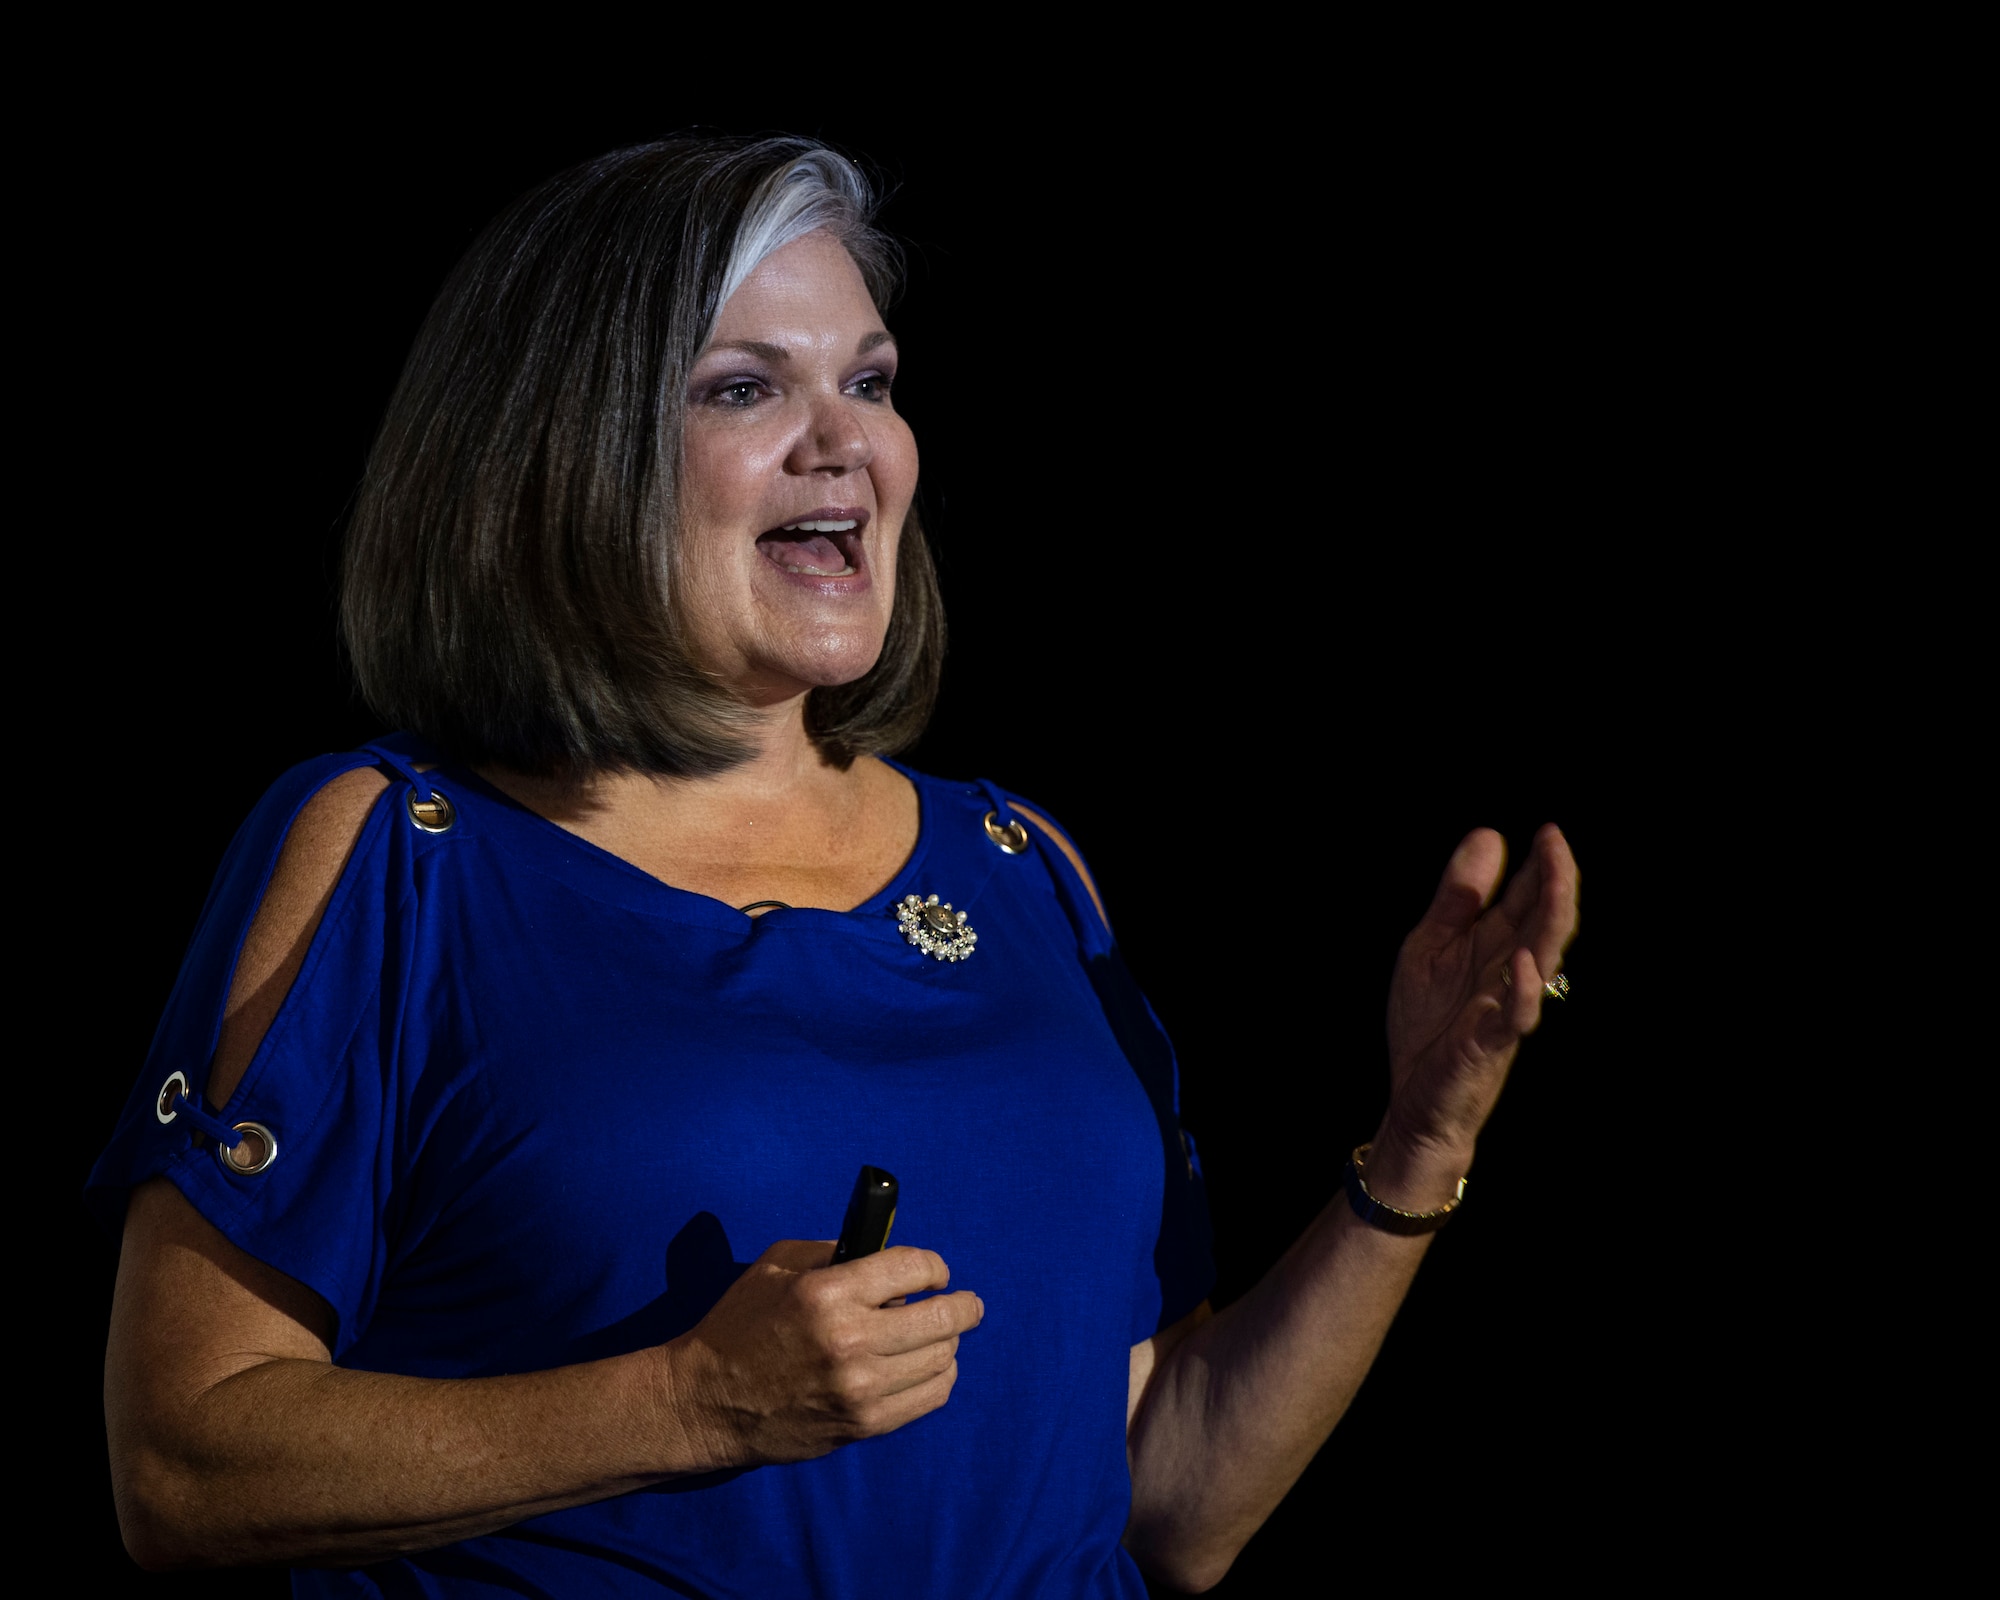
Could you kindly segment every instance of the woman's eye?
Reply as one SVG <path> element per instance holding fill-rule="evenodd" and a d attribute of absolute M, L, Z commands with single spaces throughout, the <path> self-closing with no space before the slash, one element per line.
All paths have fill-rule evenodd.
<path fill-rule="evenodd" d="M 714 399 L 722 405 L 739 408 L 745 408 L 755 405 L 760 396 L 762 386 L 757 381 L 745 379 L 727 383 L 714 391 Z"/>
<path fill-rule="evenodd" d="M 856 379 L 849 385 L 850 391 L 865 400 L 878 403 L 886 402 L 890 397 L 893 381 L 887 374 L 871 373 Z"/>

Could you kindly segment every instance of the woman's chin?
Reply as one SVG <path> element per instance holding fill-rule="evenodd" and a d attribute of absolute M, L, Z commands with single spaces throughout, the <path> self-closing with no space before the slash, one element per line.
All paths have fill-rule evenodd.
<path fill-rule="evenodd" d="M 764 657 L 738 686 L 748 704 L 763 706 L 779 704 L 820 688 L 832 688 L 854 683 L 867 674 L 879 660 L 883 641 L 881 633 L 874 633 L 865 639 L 826 639 L 820 647 L 781 652 Z"/>

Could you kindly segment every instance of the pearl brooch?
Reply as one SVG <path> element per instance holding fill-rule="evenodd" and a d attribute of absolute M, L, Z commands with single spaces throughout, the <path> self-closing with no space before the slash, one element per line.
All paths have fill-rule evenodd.
<path fill-rule="evenodd" d="M 908 943 L 939 960 L 955 962 L 968 958 L 973 952 L 978 936 L 967 923 L 967 912 L 954 910 L 949 902 L 940 903 L 939 895 L 933 894 L 924 899 L 910 893 L 895 907 L 900 929 Z"/>

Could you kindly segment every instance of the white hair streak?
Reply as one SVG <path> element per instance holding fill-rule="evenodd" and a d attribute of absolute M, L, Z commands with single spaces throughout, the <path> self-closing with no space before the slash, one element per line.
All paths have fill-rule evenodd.
<path fill-rule="evenodd" d="M 729 255 L 715 314 L 765 259 L 789 244 L 823 228 L 831 230 L 854 255 L 879 297 L 881 281 L 894 269 L 885 258 L 885 242 L 870 225 L 877 198 L 868 179 L 850 160 L 827 147 L 812 149 L 766 180 L 746 209 Z"/>

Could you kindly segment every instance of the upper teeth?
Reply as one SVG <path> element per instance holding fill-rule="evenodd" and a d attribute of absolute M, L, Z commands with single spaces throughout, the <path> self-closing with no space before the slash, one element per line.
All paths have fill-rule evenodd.
<path fill-rule="evenodd" d="M 782 531 L 802 531 L 811 533 L 822 534 L 852 530 L 858 526 L 858 519 L 849 519 L 837 520 L 807 520 L 784 525 Z"/>

